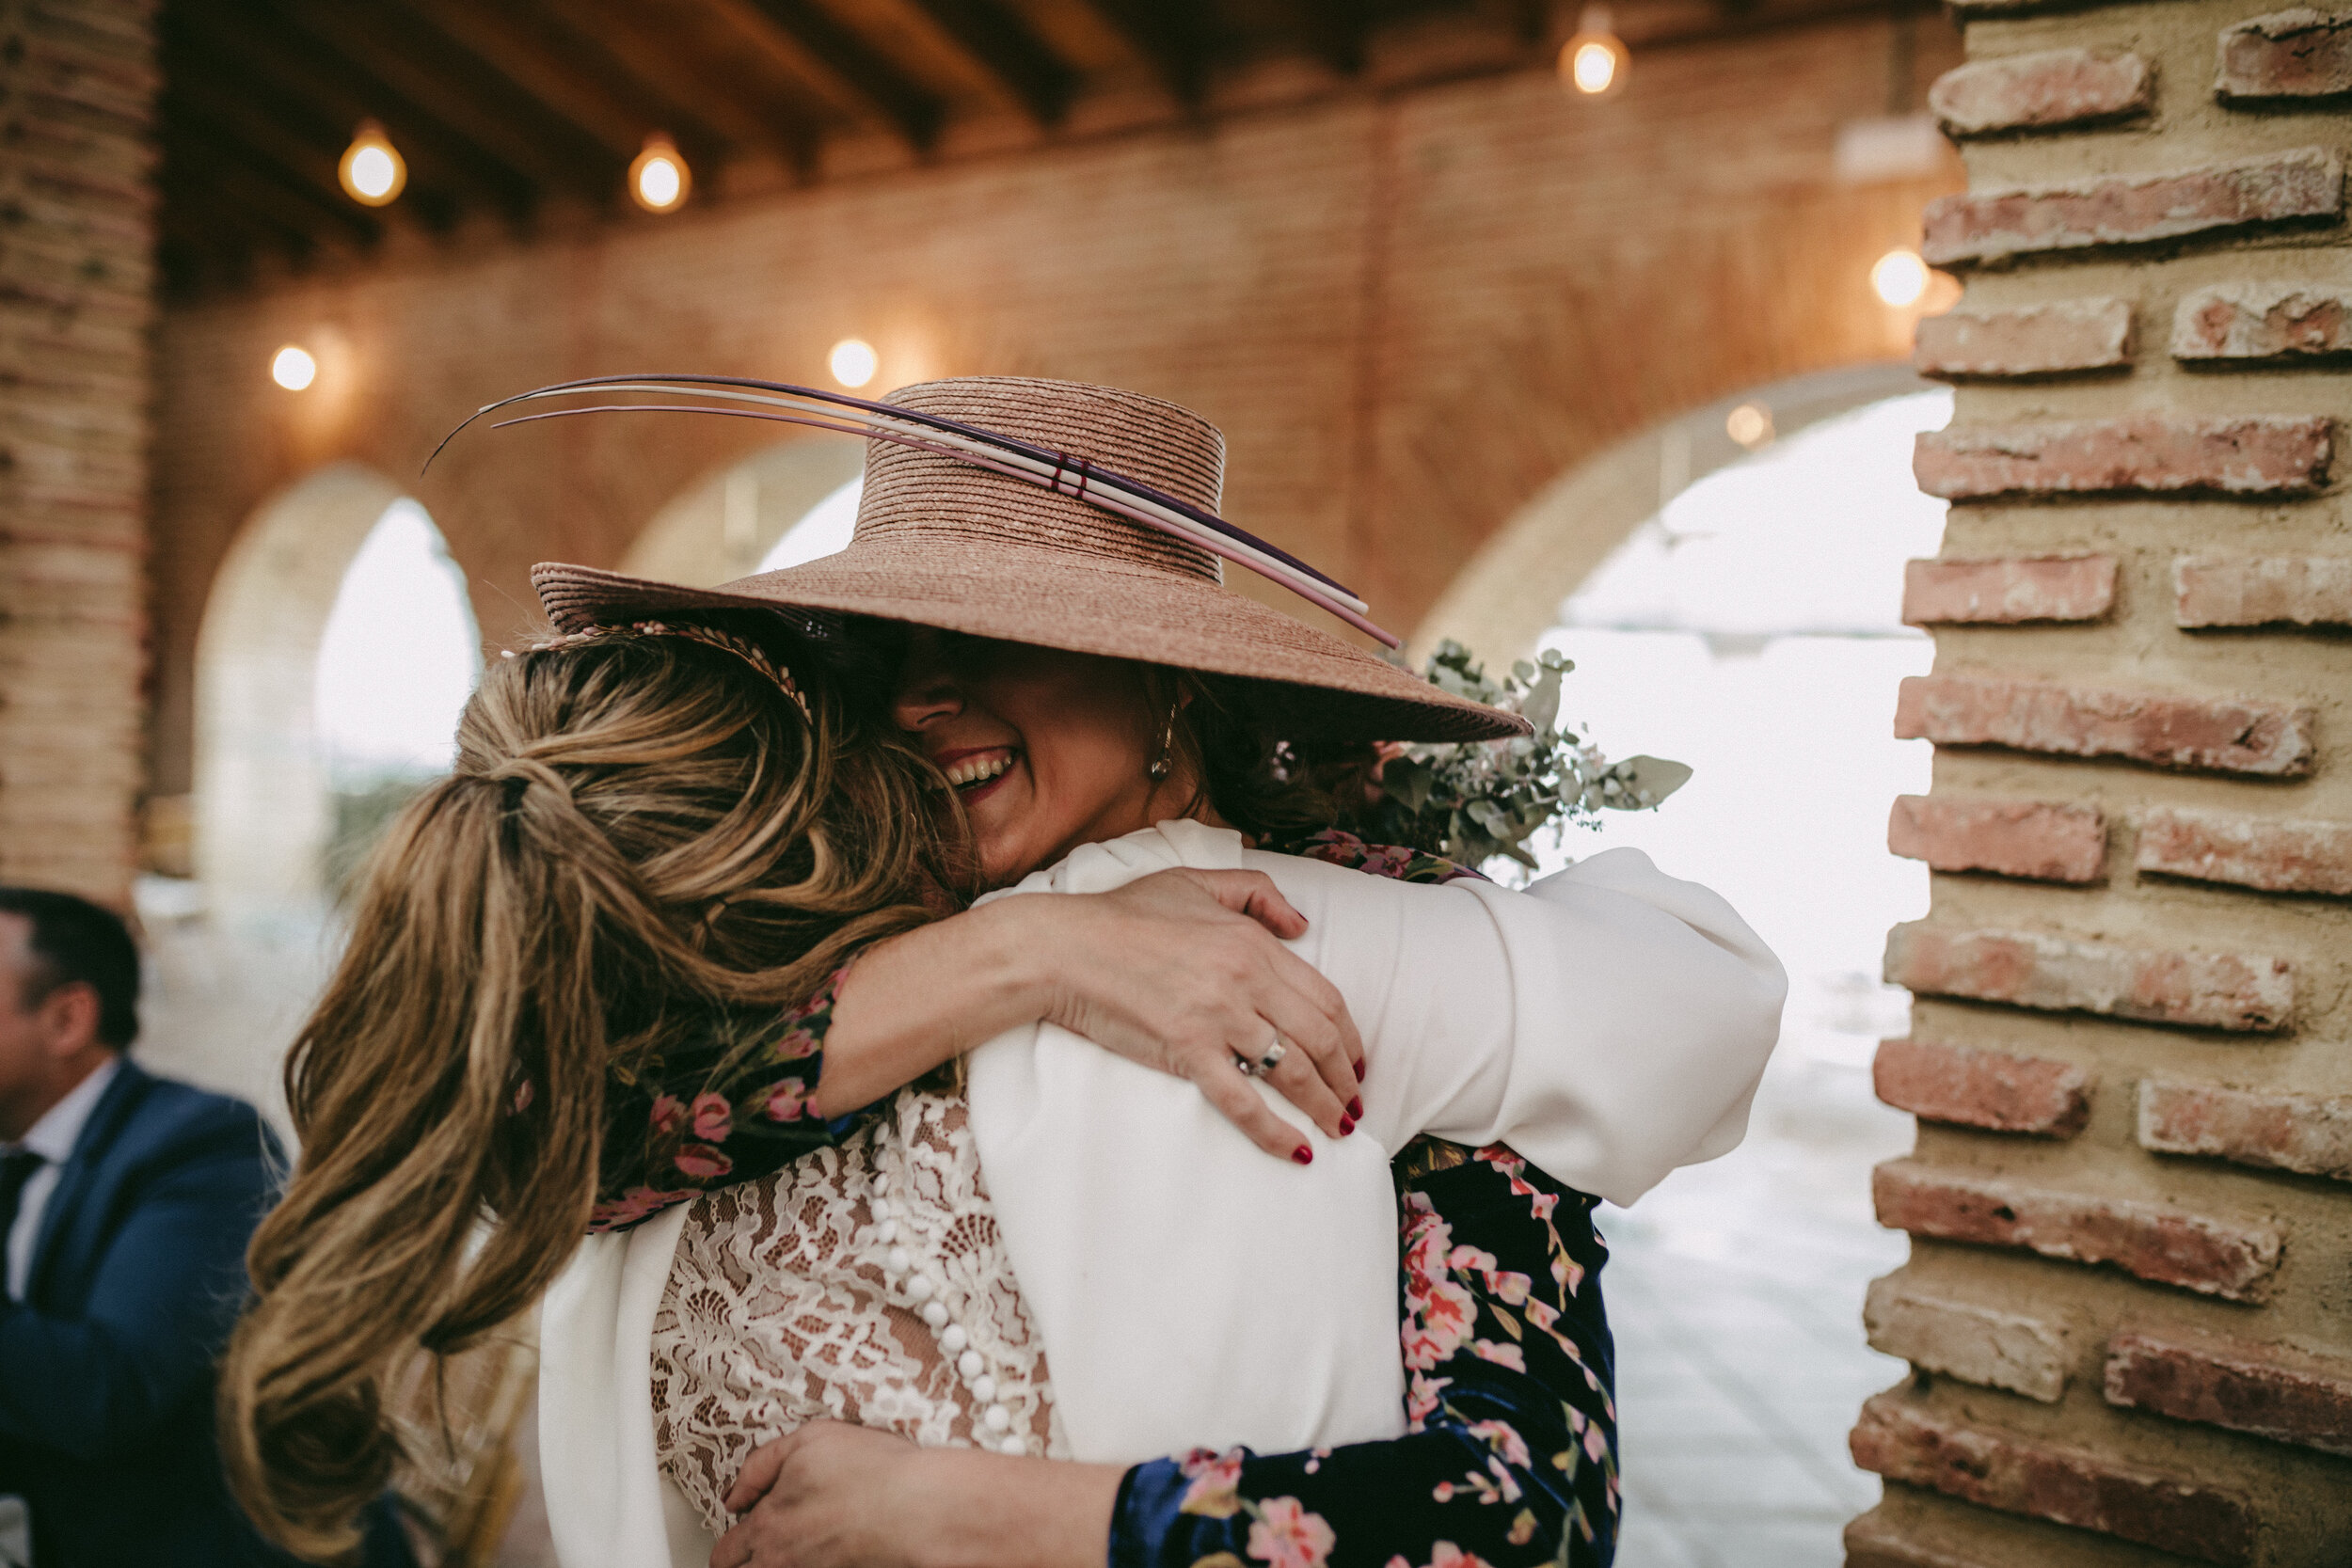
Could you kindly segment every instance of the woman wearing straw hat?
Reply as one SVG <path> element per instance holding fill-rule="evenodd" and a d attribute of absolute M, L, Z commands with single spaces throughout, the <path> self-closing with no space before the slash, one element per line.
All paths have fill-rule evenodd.
<path fill-rule="evenodd" d="M 552 566 L 536 580 L 559 627 L 785 608 L 819 626 L 843 616 L 899 662 L 895 713 L 950 783 L 985 886 L 1100 891 L 1152 871 L 1261 869 L 1310 919 L 1304 942 L 1345 997 L 1284 966 L 1271 939 L 1206 896 L 1157 930 L 1102 912 L 1057 924 L 1051 901 L 1005 898 L 884 945 L 853 968 L 833 1002 L 824 1108 L 860 1105 L 1005 1029 L 970 1065 L 971 1129 L 1021 1295 L 1052 1363 L 1067 1452 L 1121 1462 L 1182 1443 L 1283 1433 L 1293 1452 L 1089 1465 L 1000 1467 L 818 1422 L 761 1451 L 723 1499 L 739 1523 L 715 1560 L 804 1561 L 817 1534 L 876 1551 L 953 1518 L 971 1548 L 993 1528 L 1014 1559 L 1032 1561 L 1056 1525 L 1099 1560 L 1105 1510 L 1115 1562 L 1188 1563 L 1224 1550 L 1301 1565 L 1477 1543 L 1489 1560 L 1608 1554 L 1615 1489 L 1588 1192 L 1629 1202 L 1676 1164 L 1729 1148 L 1777 1026 L 1779 968 L 1727 908 L 1627 852 L 1598 857 L 1531 895 L 1454 889 L 1502 925 L 1553 899 L 1614 905 L 1571 939 L 1554 929 L 1514 953 L 1541 995 L 1447 990 L 1445 941 L 1355 942 L 1349 915 L 1381 886 L 1244 847 L 1331 824 L 1331 801 L 1278 775 L 1274 746 L 1498 738 L 1526 727 L 1223 588 L 1221 562 L 1248 565 L 1392 645 L 1343 587 L 1217 517 L 1224 444 L 1214 427 L 1176 405 L 1106 388 L 975 378 L 907 388 L 881 405 L 729 382 L 644 379 L 594 392 L 867 434 L 867 473 L 854 540 L 840 555 L 704 592 Z M 1055 1022 L 1192 1084 L 1259 1147 L 1301 1162 L 1337 1159 L 1360 1120 L 1393 1153 L 1408 1135 L 1381 1111 L 1423 1090 L 1376 1037 L 1476 1033 L 1470 1016 L 1520 1021 L 1519 1056 L 1543 1035 L 1574 1087 L 1543 1107 L 1499 1108 L 1474 1137 L 1508 1136 L 1476 1161 L 1440 1153 L 1406 1202 L 1406 1415 L 1414 1432 L 1314 1459 L 1314 1438 L 1399 1433 L 1359 1406 L 1315 1426 L 1316 1351 L 1351 1343 L 1317 1294 L 1376 1301 L 1349 1265 L 1389 1253 L 1256 1166 L 1218 1164 L 1216 1117 L 1168 1100 L 1180 1090 L 1038 1021 L 1040 988 L 1061 997 Z M 699 1420 L 706 1487 L 740 1458 L 762 1379 L 727 1369 L 765 1335 L 753 1311 L 696 1328 L 678 1304 L 726 1296 L 712 1282 L 791 1253 L 791 1227 L 707 1206 L 640 1242 L 667 1279 L 655 1338 L 665 1436 L 675 1456 Z M 1297 1300 L 1264 1291 L 1267 1324 L 1204 1361 L 1195 1324 L 1232 1299 L 1241 1275 L 1277 1264 L 1314 1281 Z M 1004 983 L 1005 952 L 1058 959 L 1043 986 Z M 1272 1383 L 1275 1417 L 1255 1427 L 1232 1389 Z M 1236 1173 L 1223 1209 L 1201 1198 L 1205 1170 Z M 1104 1260 L 1115 1236 L 1151 1234 L 1149 1254 Z M 1249 1079 L 1283 1093 L 1315 1128 L 1280 1117 Z M 1380 1011 L 1364 1054 L 1347 1003 Z M 1210 937 L 1263 944 L 1256 969 Z M 1581 1476 L 1534 1473 L 1576 1453 Z M 1549 1275 L 1554 1303 L 1517 1295 Z M 1031 1511 L 1003 1507 L 1029 1477 Z"/>
<path fill-rule="evenodd" d="M 541 1415 L 552 1514 L 565 1563 L 649 1561 L 692 1532 L 676 1503 L 734 1528 L 714 1562 L 911 1560 L 949 1538 L 973 1560 L 1606 1560 L 1616 1490 L 1589 1191 L 1629 1201 L 1677 1164 L 1730 1148 L 1777 1024 L 1779 968 L 1721 901 L 1621 851 L 1516 895 L 1439 865 L 1325 839 L 1317 854 L 1451 885 L 1373 879 L 1244 844 L 1330 819 L 1329 801 L 1271 769 L 1270 743 L 1498 737 L 1523 727 L 1222 590 L 1216 559 L 1239 560 L 1360 621 L 1345 592 L 1214 517 L 1222 445 L 1212 428 L 1169 404 L 1100 388 L 985 381 L 934 384 L 846 417 L 874 437 L 856 544 L 833 560 L 707 592 L 543 567 L 542 597 L 564 632 L 693 621 L 723 629 L 786 610 L 807 636 L 882 641 L 902 662 L 896 713 L 951 785 L 984 881 L 1075 898 L 1003 898 L 876 946 L 796 1013 L 783 1066 L 688 1101 L 647 1080 L 607 1118 L 602 1225 L 547 1304 Z M 1398 1364 L 1391 1157 L 1425 1132 L 1489 1147 L 1420 1160 L 1405 1201 L 1405 1358 Z M 982 1041 L 964 1094 L 917 1085 L 856 1122 L 830 1122 Z M 805 393 L 768 390 L 754 417 L 843 418 Z M 837 1147 L 779 1170 L 780 1122 Z M 674 1483 L 667 1522 L 649 1481 L 657 1461 Z M 1044 1021 L 1073 1023 L 1155 1074 Z M 1234 1128 L 1296 1164 L 1253 1156 Z"/>

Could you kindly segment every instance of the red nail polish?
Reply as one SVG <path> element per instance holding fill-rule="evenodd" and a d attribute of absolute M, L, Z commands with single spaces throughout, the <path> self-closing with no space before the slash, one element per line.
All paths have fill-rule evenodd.
<path fill-rule="evenodd" d="M 1360 1120 L 1363 1114 L 1361 1100 L 1359 1096 L 1351 1100 L 1346 1108 L 1347 1117 L 1351 1122 Z"/>
<path fill-rule="evenodd" d="M 1311 1164 L 1313 1156 L 1311 1148 L 1301 1144 L 1295 1151 L 1292 1157 L 1294 1162 L 1302 1165 L 1307 1165 Z"/>
<path fill-rule="evenodd" d="M 1340 1135 L 1345 1136 L 1351 1133 L 1357 1125 L 1357 1119 L 1352 1116 L 1343 1116 L 1341 1120 L 1340 1127 Z"/>
<path fill-rule="evenodd" d="M 1355 1065 L 1355 1073 L 1360 1083 L 1365 1077 L 1367 1069 L 1367 1061 L 1359 1059 Z"/>

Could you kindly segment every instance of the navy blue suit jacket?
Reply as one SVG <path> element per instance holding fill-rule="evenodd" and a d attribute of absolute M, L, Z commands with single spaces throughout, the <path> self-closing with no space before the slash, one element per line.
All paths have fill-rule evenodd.
<path fill-rule="evenodd" d="M 0 1493 L 21 1493 L 30 1506 L 37 1568 L 108 1568 L 137 1563 L 227 1568 L 288 1560 L 266 1548 L 230 1500 L 221 1478 L 213 1423 L 214 1368 L 246 1289 L 244 1248 L 275 1192 L 281 1163 L 277 1142 L 251 1105 L 149 1074 L 126 1059 L 94 1108 L 42 1213 L 24 1301 L 0 1301 Z"/>

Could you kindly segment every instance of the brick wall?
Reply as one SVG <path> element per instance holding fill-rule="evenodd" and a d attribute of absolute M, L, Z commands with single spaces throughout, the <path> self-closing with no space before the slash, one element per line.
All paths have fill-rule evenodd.
<path fill-rule="evenodd" d="M 156 81 L 152 0 L 8 0 L 0 6 L 0 881 L 58 886 L 118 903 L 126 900 L 135 856 L 135 799 L 138 789 L 143 663 L 142 570 L 153 154 L 150 142 Z"/>
<path fill-rule="evenodd" d="M 339 458 L 364 463 L 403 485 L 457 415 L 502 393 L 566 376 L 664 365 L 815 381 L 831 342 L 855 333 L 881 349 L 884 386 L 939 373 L 1036 373 L 1127 384 L 1197 406 L 1230 432 L 1229 511 L 1363 591 L 1386 625 L 1407 631 L 1478 544 L 1547 483 L 1619 437 L 1734 390 L 1827 367 L 1900 357 L 1910 326 L 1868 293 L 1868 265 L 1888 246 L 1915 242 L 1920 204 L 1958 184 L 1957 169 L 1893 182 L 1839 183 L 1833 156 L 1839 125 L 1889 108 L 1958 59 L 1958 35 L 1929 15 L 1909 48 L 1884 18 L 1859 18 L 1644 52 L 1624 94 L 1601 104 L 1572 102 L 1543 68 L 1219 113 L 1203 121 L 878 175 L 522 245 L 469 241 L 343 277 L 284 278 L 251 295 L 167 309 L 159 339 L 155 603 L 160 654 L 154 786 L 185 790 L 194 632 L 227 543 L 269 496 Z M 419 488 L 472 582 L 485 637 L 513 636 L 533 559 L 614 563 L 661 506 L 773 435 L 723 420 L 665 425 L 549 426 L 469 439 Z M 293 395 L 267 384 L 269 354 L 292 340 L 326 343 L 317 388 Z"/>
<path fill-rule="evenodd" d="M 1954 501 L 1942 560 L 1914 564 L 1906 616 L 1935 632 L 1935 672 L 1905 683 L 1896 731 L 1937 743 L 1932 793 L 1896 803 L 1889 847 L 1934 868 L 1931 914 L 1890 937 L 1886 974 L 1916 994 L 1911 1037 L 1881 1048 L 1878 1092 L 1920 1119 L 1916 1150 L 1876 1173 L 1879 1218 L 1913 1235 L 1912 1261 L 1870 1292 L 1871 1342 L 1914 1363 L 1913 1380 L 1870 1401 L 1851 1436 L 1857 1461 L 1888 1479 L 1886 1500 L 1849 1531 L 1851 1568 L 2212 1562 L 2281 1568 L 2352 1562 L 2352 509 L 2345 487 L 2352 287 L 2343 159 L 2352 148 L 2352 16 L 2210 0 L 2046 8 L 2018 0 L 1960 0 L 1969 60 L 1938 82 L 1930 101 L 1966 152 L 1971 188 L 1928 209 L 1928 254 L 1967 278 L 1962 306 L 1919 331 L 1917 364 L 1960 387 L 1952 427 L 1919 440 L 1921 485 Z"/>

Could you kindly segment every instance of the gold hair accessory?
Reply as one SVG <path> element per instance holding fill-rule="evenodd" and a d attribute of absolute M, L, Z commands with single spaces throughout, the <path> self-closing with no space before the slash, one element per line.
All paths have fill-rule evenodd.
<path fill-rule="evenodd" d="M 809 705 L 789 673 L 756 643 L 745 638 L 713 627 L 691 623 L 675 624 L 655 621 L 642 621 L 615 626 L 592 626 L 575 633 L 560 635 L 530 644 L 531 652 L 559 651 L 586 645 L 617 632 L 651 637 L 669 636 L 695 641 L 730 653 L 773 683 L 798 707 L 806 721 L 814 722 Z M 511 649 L 503 657 L 515 657 Z"/>

